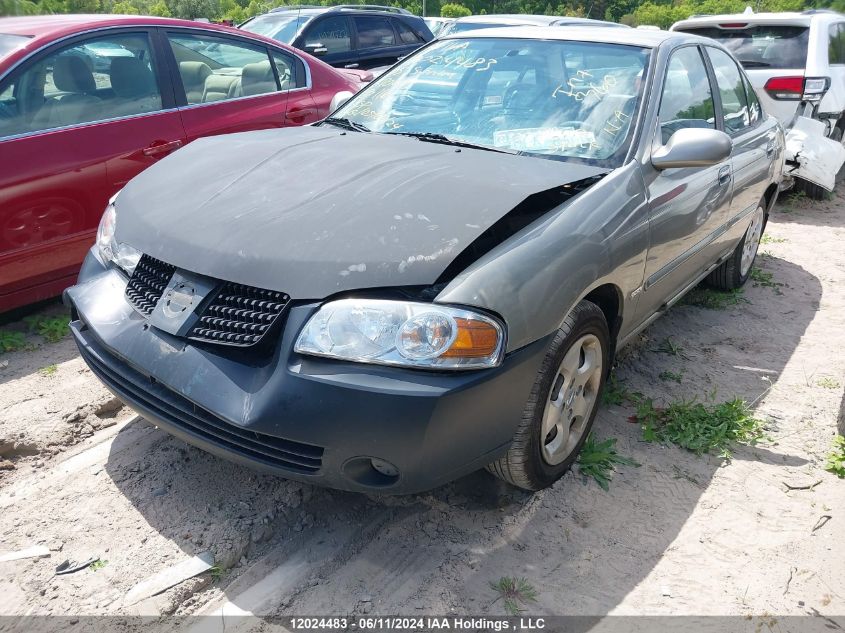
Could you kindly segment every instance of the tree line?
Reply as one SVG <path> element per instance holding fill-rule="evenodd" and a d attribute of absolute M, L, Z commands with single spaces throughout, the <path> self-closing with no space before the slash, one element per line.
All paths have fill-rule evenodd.
<path fill-rule="evenodd" d="M 798 11 L 809 8 L 829 7 L 838 10 L 845 10 L 845 0 L 566 0 L 559 2 L 543 0 L 425 0 L 425 15 L 455 17 L 474 14 L 516 13 L 588 17 L 619 22 L 633 26 L 650 25 L 667 28 L 675 21 L 697 14 L 738 13 L 750 5 L 756 11 Z M 236 24 L 276 7 L 294 3 L 289 0 L 0 0 L 0 16 L 73 13 L 100 13 L 139 14 L 190 19 L 205 18 L 215 21 L 230 21 Z M 423 10 L 423 0 L 386 0 L 390 5 L 405 8 L 419 16 Z M 337 0 L 302 0 L 310 4 L 326 5 L 337 4 Z"/>

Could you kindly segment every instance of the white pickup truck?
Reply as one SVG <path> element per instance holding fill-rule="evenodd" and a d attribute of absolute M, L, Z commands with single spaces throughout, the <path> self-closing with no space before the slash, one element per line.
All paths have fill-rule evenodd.
<path fill-rule="evenodd" d="M 812 198 L 820 199 L 833 189 L 845 158 L 845 148 L 842 143 L 845 130 L 845 15 L 826 10 L 777 13 L 754 13 L 750 8 L 740 14 L 697 16 L 675 23 L 670 30 L 692 33 L 717 40 L 732 52 L 743 66 L 765 111 L 779 119 L 787 131 L 787 144 L 784 188 L 794 185 Z"/>

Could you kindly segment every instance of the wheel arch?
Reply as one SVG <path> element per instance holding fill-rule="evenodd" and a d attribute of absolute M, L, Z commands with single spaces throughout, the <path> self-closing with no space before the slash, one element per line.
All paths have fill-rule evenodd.
<path fill-rule="evenodd" d="M 601 310 L 605 317 L 611 337 L 611 349 L 613 349 L 616 340 L 621 329 L 622 321 L 622 293 L 619 287 L 612 283 L 605 283 L 589 291 L 582 299 L 597 305 Z"/>

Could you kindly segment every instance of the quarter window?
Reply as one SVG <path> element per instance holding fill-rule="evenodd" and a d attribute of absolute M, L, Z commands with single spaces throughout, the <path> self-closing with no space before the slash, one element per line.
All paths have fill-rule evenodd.
<path fill-rule="evenodd" d="M 351 40 L 348 22 L 345 16 L 335 16 L 321 19 L 312 27 L 308 29 L 304 46 L 309 47 L 320 45 L 326 49 L 326 54 L 328 55 L 347 52 L 351 50 Z"/>
<path fill-rule="evenodd" d="M 685 47 L 675 52 L 670 60 L 664 85 L 659 113 L 662 143 L 666 144 L 677 130 L 687 128 L 715 128 L 715 108 L 708 75 L 699 50 L 695 47 Z"/>
<path fill-rule="evenodd" d="M 394 32 L 390 22 L 387 18 L 375 17 L 356 17 L 355 22 L 358 35 L 358 48 L 362 49 L 392 46 L 396 44 Z"/>
<path fill-rule="evenodd" d="M 280 81 L 282 90 L 305 87 L 305 70 L 302 63 L 297 58 L 275 51 L 272 54 L 273 61 Z"/>
<path fill-rule="evenodd" d="M 63 48 L 36 61 L 10 77 L 0 88 L 0 137 L 34 132 L 116 118 L 154 112 L 162 109 L 162 98 L 152 59 L 151 48 L 146 34 L 124 34 L 97 38 Z"/>
<path fill-rule="evenodd" d="M 845 24 L 841 23 L 833 24 L 829 27 L 829 64 L 845 64 Z"/>
<path fill-rule="evenodd" d="M 417 44 L 422 42 L 422 41 L 411 28 L 401 21 L 399 20 L 394 20 L 393 23 L 396 27 L 401 42 L 407 44 Z"/>
<path fill-rule="evenodd" d="M 209 103 L 275 92 L 279 89 L 267 51 L 262 47 L 222 38 L 204 36 L 168 34 L 170 45 L 176 59 L 188 104 Z"/>
<path fill-rule="evenodd" d="M 738 67 L 728 54 L 718 49 L 707 47 L 715 75 L 721 100 L 724 126 L 725 131 L 730 134 L 737 134 L 750 125 L 749 108 L 742 75 Z"/>

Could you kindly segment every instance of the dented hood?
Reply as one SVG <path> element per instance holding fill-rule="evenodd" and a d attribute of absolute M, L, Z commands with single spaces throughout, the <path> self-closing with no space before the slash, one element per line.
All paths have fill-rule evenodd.
<path fill-rule="evenodd" d="M 199 139 L 140 174 L 123 189 L 116 202 L 118 216 L 116 237 L 147 254 L 184 269 L 213 277 L 284 292 L 297 299 L 321 298 L 343 290 L 387 286 L 430 285 L 475 238 L 531 194 L 603 173 L 596 167 L 441 145 L 408 137 L 352 132 L 324 126 L 253 132 Z"/>

